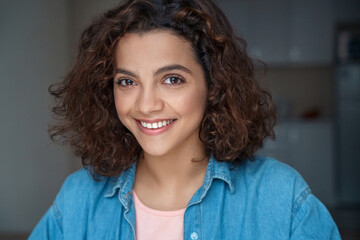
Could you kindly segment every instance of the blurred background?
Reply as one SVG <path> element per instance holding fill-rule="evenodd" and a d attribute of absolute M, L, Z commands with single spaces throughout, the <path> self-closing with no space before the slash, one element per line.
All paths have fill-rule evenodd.
<path fill-rule="evenodd" d="M 216 0 L 217 4 L 223 9 L 239 35 L 247 40 L 250 55 L 265 62 L 269 68 L 266 76 L 260 67 L 257 72 L 263 84 L 272 94 L 279 112 L 279 122 L 275 129 L 277 137 L 275 141 L 267 141 L 264 148 L 258 153 L 272 156 L 294 167 L 301 173 L 312 189 L 313 193 L 327 206 L 340 229 L 343 239 L 360 239 L 360 158 L 357 152 L 360 148 L 360 46 L 360 0 Z M 25 239 L 50 205 L 66 176 L 80 167 L 79 160 L 74 157 L 68 147 L 51 143 L 46 130 L 52 121 L 50 109 L 53 103 L 47 89 L 49 85 L 62 79 L 73 63 L 80 34 L 96 15 L 118 4 L 119 0 L 18 0 L 14 1 L 0 0 L 0 107 L 1 111 L 0 130 L 0 239 Z"/>

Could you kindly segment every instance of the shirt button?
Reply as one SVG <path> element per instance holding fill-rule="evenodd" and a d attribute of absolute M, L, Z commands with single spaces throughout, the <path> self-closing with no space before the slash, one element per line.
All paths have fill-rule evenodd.
<path fill-rule="evenodd" d="M 190 236 L 192 240 L 197 240 L 198 238 L 198 234 L 195 232 L 191 233 L 191 236 Z"/>

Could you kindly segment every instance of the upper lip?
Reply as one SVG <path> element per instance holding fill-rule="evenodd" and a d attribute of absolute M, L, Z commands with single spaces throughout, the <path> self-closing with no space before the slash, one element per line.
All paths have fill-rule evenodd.
<path fill-rule="evenodd" d="M 164 118 L 160 119 L 135 119 L 135 120 L 144 122 L 148 123 L 152 123 L 161 121 L 174 120 L 176 119 L 173 118 Z"/>

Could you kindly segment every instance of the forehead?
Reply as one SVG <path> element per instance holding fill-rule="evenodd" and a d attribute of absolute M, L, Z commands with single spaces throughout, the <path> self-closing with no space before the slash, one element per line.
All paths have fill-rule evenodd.
<path fill-rule="evenodd" d="M 115 56 L 118 64 L 135 60 L 140 60 L 152 62 L 157 59 L 162 59 L 165 61 L 175 61 L 177 62 L 196 61 L 196 60 L 192 45 L 190 42 L 170 31 L 162 30 L 155 30 L 143 33 L 128 33 L 121 37 L 117 43 Z"/>

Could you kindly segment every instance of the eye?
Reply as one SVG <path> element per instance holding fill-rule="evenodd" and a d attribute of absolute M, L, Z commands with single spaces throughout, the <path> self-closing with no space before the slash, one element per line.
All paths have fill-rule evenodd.
<path fill-rule="evenodd" d="M 124 79 L 119 79 L 115 82 L 116 84 L 124 87 L 128 86 L 132 86 L 135 85 L 135 82 L 130 79 L 122 78 Z"/>
<path fill-rule="evenodd" d="M 184 81 L 184 79 L 182 77 L 178 76 L 169 76 L 167 77 L 166 77 L 163 83 L 165 84 L 174 85 L 178 85 L 183 83 Z"/>

